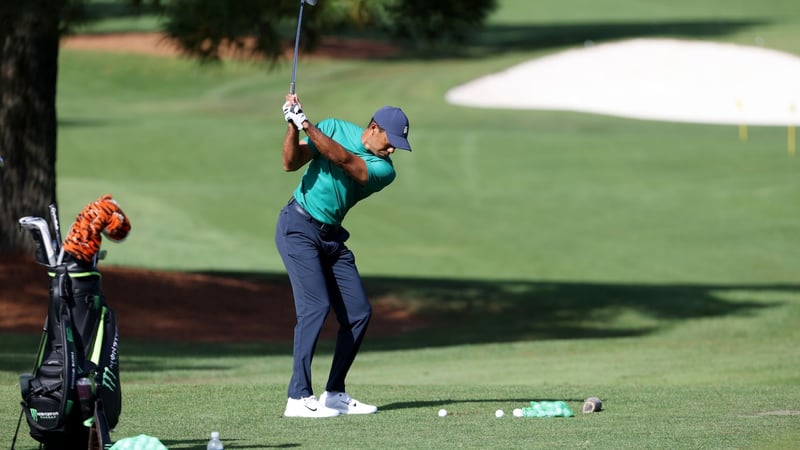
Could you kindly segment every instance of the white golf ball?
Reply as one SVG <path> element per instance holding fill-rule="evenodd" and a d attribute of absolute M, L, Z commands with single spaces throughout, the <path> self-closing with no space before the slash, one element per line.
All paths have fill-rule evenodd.
<path fill-rule="evenodd" d="M 441 417 L 446 417 L 448 414 L 447 410 L 443 409 L 440 409 L 438 412 L 438 416 Z"/>
<path fill-rule="evenodd" d="M 498 418 L 500 418 L 504 416 L 504 411 L 502 410 L 498 410 L 495 412 L 495 416 Z"/>
<path fill-rule="evenodd" d="M 513 410 L 513 413 L 514 417 L 523 417 L 523 413 L 522 409 L 518 408 L 517 408 Z"/>

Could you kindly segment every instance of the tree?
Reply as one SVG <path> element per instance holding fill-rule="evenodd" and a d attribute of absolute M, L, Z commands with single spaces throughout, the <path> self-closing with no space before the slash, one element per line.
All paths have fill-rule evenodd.
<path fill-rule="evenodd" d="M 56 88 L 60 25 L 60 18 L 66 14 L 66 0 L 35 0 L 0 7 L 0 102 L 0 154 L 5 162 L 0 171 L 0 251 L 31 249 L 33 243 L 23 237 L 17 226 L 18 218 L 25 215 L 36 215 L 47 217 L 48 205 L 55 202 L 56 122 Z"/>
<path fill-rule="evenodd" d="M 27 215 L 48 217 L 48 204 L 56 204 L 56 101 L 59 43 L 60 36 L 77 23 L 92 19 L 91 10 L 85 0 L 0 0 L 0 156 L 5 161 L 0 170 L 0 253 L 32 250 L 33 241 L 19 231 L 17 220 Z M 262 57 L 273 62 L 282 56 L 288 37 L 281 34 L 289 22 L 296 23 L 299 0 L 120 0 L 134 6 L 152 8 L 163 13 L 164 32 L 188 54 L 205 61 L 218 61 L 222 51 L 231 49 Z M 308 49 L 314 48 L 323 33 L 349 26 L 367 30 L 382 30 L 411 42 L 459 43 L 465 38 L 467 30 L 479 27 L 495 5 L 495 0 L 438 0 L 434 2 L 423 0 L 321 0 L 314 7 L 305 8 L 301 44 Z"/>
<path fill-rule="evenodd" d="M 447 48 L 464 42 L 470 32 L 480 28 L 488 15 L 496 6 L 496 0 L 401 0 L 390 4 L 388 8 L 391 19 L 386 26 L 394 36 L 409 42 L 435 48 Z"/>

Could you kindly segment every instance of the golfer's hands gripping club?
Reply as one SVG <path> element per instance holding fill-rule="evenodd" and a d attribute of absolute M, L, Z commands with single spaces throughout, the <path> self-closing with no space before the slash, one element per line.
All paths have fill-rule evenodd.
<path fill-rule="evenodd" d="M 294 124 L 298 130 L 303 130 L 302 123 L 308 120 L 305 114 L 303 113 L 301 104 L 295 94 L 288 94 L 286 97 L 286 101 L 283 106 L 283 111 L 285 120 Z"/>

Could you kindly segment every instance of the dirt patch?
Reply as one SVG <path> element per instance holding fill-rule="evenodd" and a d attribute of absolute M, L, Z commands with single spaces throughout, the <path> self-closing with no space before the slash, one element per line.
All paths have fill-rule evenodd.
<path fill-rule="evenodd" d="M 80 50 L 140 54 L 165 57 L 179 57 L 182 53 L 177 45 L 163 34 L 157 33 L 122 33 L 120 34 L 82 35 L 65 37 L 61 42 L 62 48 Z M 328 37 L 322 39 L 317 49 L 310 53 L 304 53 L 303 57 L 347 59 L 361 59 L 380 58 L 392 56 L 399 52 L 399 48 L 389 43 L 357 39 L 344 39 Z M 223 59 L 235 58 L 240 55 L 233 51 L 224 51 L 222 55 Z M 286 55 L 291 59 L 293 52 L 293 43 L 286 43 Z"/>
<path fill-rule="evenodd" d="M 116 314 L 121 337 L 152 340 L 176 340 L 206 342 L 291 342 L 295 320 L 292 294 L 289 283 L 256 281 L 192 273 L 169 272 L 101 266 L 103 288 L 108 303 Z M 41 331 L 47 311 L 49 295 L 49 278 L 46 267 L 34 264 L 32 256 L 0 257 L 0 332 L 37 333 Z M 368 336 L 394 335 L 423 326 L 424 321 L 395 302 L 372 298 L 374 313 Z M 323 338 L 335 337 L 337 324 L 330 315 L 323 332 Z"/>

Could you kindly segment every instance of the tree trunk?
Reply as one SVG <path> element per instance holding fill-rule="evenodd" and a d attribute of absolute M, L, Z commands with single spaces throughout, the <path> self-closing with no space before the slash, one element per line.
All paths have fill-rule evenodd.
<path fill-rule="evenodd" d="M 48 205 L 56 202 L 56 91 L 58 64 L 60 16 L 67 0 L 26 0 L 17 2 L 18 6 L 0 5 L 0 156 L 4 161 L 0 170 L 0 255 L 33 250 L 33 240 L 18 229 L 18 218 L 29 215 L 49 218 Z"/>

